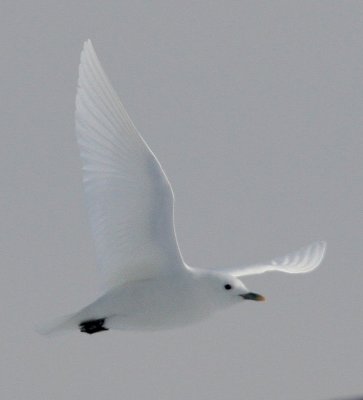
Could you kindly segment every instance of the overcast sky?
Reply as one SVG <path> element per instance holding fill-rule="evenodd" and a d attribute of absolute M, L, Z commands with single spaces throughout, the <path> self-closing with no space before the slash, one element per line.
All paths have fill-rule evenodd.
<path fill-rule="evenodd" d="M 0 87 L 1 255 L 1 375 L 0 394 L 2 399 L 143 399 L 154 400 L 215 399 L 284 400 L 329 399 L 362 394 L 363 271 L 362 228 L 363 139 L 363 1 L 104 1 L 2 0 L 0 18 Z M 94 250 L 83 201 L 80 162 L 74 132 L 74 102 L 80 50 L 86 38 L 91 38 L 103 65 L 134 122 L 166 170 L 176 196 L 176 229 L 185 261 L 194 266 L 230 266 L 270 259 L 318 239 L 328 240 L 327 257 L 319 270 L 303 276 L 268 274 L 245 279 L 250 289 L 266 296 L 266 304 L 251 303 L 225 311 L 200 324 L 183 329 L 152 333 L 109 332 L 90 336 L 78 333 L 49 340 L 35 334 L 34 324 L 76 310 L 96 298 L 98 285 Z"/>

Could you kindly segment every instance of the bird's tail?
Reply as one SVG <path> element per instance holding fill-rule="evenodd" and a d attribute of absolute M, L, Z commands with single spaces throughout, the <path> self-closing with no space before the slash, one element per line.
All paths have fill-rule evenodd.
<path fill-rule="evenodd" d="M 39 334 L 47 336 L 54 336 L 68 332 L 77 330 L 78 326 L 75 320 L 75 314 L 71 314 L 69 315 L 63 316 L 45 323 L 37 326 L 36 330 Z"/>

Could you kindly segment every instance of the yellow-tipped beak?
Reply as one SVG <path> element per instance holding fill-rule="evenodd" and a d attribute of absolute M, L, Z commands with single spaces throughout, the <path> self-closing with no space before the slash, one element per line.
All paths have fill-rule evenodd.
<path fill-rule="evenodd" d="M 265 297 L 259 294 L 251 292 L 248 293 L 243 295 L 239 295 L 243 298 L 247 300 L 260 301 L 264 302 L 266 300 Z"/>

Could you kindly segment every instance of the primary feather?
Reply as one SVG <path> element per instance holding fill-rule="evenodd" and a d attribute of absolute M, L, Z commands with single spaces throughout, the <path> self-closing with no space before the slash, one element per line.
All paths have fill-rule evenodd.
<path fill-rule="evenodd" d="M 175 234 L 173 218 L 173 193 L 169 182 L 157 159 L 137 131 L 101 66 L 90 40 L 85 43 L 81 56 L 76 104 L 76 131 L 83 167 L 83 179 L 89 218 L 99 265 L 103 273 L 104 288 L 111 288 L 125 281 L 149 277 L 183 265 Z"/>
<path fill-rule="evenodd" d="M 322 241 L 318 241 L 299 249 L 284 256 L 275 258 L 269 262 L 243 267 L 239 267 L 225 270 L 229 273 L 237 277 L 241 277 L 259 274 L 271 271 L 277 271 L 289 273 L 305 273 L 311 271 L 320 265 L 326 250 L 326 242 Z"/>

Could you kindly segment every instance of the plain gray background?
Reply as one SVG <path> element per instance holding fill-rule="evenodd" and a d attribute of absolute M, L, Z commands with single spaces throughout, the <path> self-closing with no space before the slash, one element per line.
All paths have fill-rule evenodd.
<path fill-rule="evenodd" d="M 208 399 L 291 400 L 336 398 L 363 393 L 362 334 L 363 330 L 362 249 L 363 2 L 359 1 L 49 1 L 1 1 L 0 125 L 1 217 L 1 399 Z M 322 266 L 316 272 L 301 276 L 267 274 L 246 279 L 248 287 L 267 296 L 267 304 L 246 304 L 216 315 L 203 323 L 179 330 L 151 333 L 112 332 L 91 336 L 76 333 L 49 340 L 34 333 L 34 324 L 75 310 L 94 299 L 97 293 L 95 256 L 83 202 L 80 162 L 74 132 L 74 101 L 80 50 L 86 38 L 91 38 L 103 65 L 135 123 L 163 165 L 175 190 L 177 233 L 186 262 L 196 266 L 228 266 L 265 260 L 321 238 L 328 241 L 328 254 Z"/>

